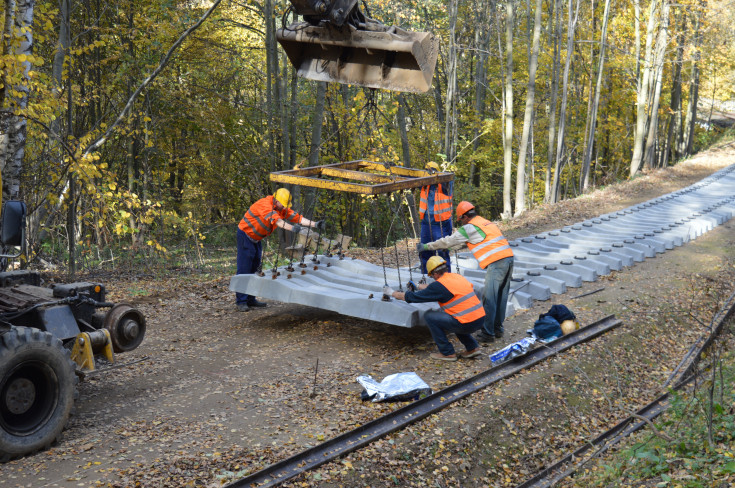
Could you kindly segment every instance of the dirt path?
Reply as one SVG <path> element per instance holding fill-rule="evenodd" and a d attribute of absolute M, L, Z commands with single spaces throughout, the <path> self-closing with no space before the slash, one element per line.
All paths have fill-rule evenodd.
<path fill-rule="evenodd" d="M 149 320 L 149 331 L 143 346 L 119 359 L 138 362 L 115 371 L 91 376 L 80 386 L 80 399 L 62 443 L 48 451 L 0 466 L 0 487 L 142 487 L 219 486 L 401 406 L 360 402 L 356 375 L 370 374 L 377 379 L 399 371 L 415 371 L 436 390 L 489 368 L 488 358 L 439 365 L 427 358 L 434 349 L 428 330 L 391 327 L 306 307 L 273 303 L 260 312 L 235 312 L 227 276 L 208 281 L 178 276 L 166 282 L 135 282 L 118 288 L 117 300 L 133 292 L 146 294 L 135 300 Z M 541 303 L 508 319 L 505 344 L 521 338 L 537 316 L 555 303 L 568 304 L 585 324 L 612 313 L 624 320 L 624 327 L 495 388 L 490 388 L 424 421 L 293 482 L 292 486 L 426 486 L 429 480 L 437 486 L 511 486 L 545 463 L 615 422 L 621 416 L 648 401 L 702 329 L 708 315 L 731 289 L 735 224 L 731 221 L 689 244 Z M 628 206 L 689 185 L 735 161 L 735 149 L 729 146 L 711 151 L 681 165 L 551 207 L 536 209 L 504 229 L 509 237 L 518 237 L 558 227 Z M 571 297 L 604 287 L 600 292 L 577 299 Z"/>

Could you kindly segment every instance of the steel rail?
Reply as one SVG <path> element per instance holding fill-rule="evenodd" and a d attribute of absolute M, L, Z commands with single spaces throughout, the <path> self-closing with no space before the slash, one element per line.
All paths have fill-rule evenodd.
<path fill-rule="evenodd" d="M 276 486 L 296 476 L 358 449 L 441 410 L 451 404 L 488 386 L 518 373 L 560 353 L 576 345 L 586 342 L 619 326 L 622 322 L 611 315 L 577 330 L 545 345 L 531 350 L 515 358 L 410 404 L 318 445 L 303 451 L 234 482 L 229 484 L 224 488 L 238 488 L 256 486 L 260 488 Z"/>
<path fill-rule="evenodd" d="M 540 471 L 536 475 L 514 488 L 545 488 L 553 486 L 563 479 L 573 474 L 593 458 L 597 457 L 622 440 L 639 430 L 669 408 L 669 392 L 661 395 L 650 403 L 589 442 Z M 722 315 L 716 326 L 710 330 L 709 335 L 699 347 L 688 352 L 685 359 L 694 356 L 694 358 L 675 383 L 673 390 L 681 390 L 694 380 L 697 375 L 695 369 L 703 353 L 713 342 L 723 329 L 725 324 L 735 315 L 735 303 L 732 303 L 735 296 L 734 292 L 725 304 L 730 306 L 726 313 Z M 596 450 L 589 457 L 585 458 L 592 449 Z M 563 469 L 572 463 L 575 465 Z M 695 344 L 702 342 L 702 337 Z"/>

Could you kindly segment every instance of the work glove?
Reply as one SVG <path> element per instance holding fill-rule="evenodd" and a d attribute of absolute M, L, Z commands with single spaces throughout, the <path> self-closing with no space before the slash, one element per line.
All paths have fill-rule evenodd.
<path fill-rule="evenodd" d="M 409 280 L 406 285 L 407 290 L 413 292 L 417 291 L 417 287 L 416 283 L 411 280 Z"/>
<path fill-rule="evenodd" d="M 387 285 L 383 287 L 383 294 L 391 297 L 394 292 L 394 290 L 389 286 Z"/>
<path fill-rule="evenodd" d="M 301 225 L 297 224 L 296 224 L 292 226 L 292 232 L 295 234 L 299 234 L 302 228 Z"/>
<path fill-rule="evenodd" d="M 316 228 L 322 231 L 325 229 L 326 225 L 325 219 L 324 221 L 323 219 L 316 222 L 315 225 Z"/>
<path fill-rule="evenodd" d="M 417 252 L 422 252 L 427 250 L 426 247 L 427 246 L 423 243 L 418 243 L 417 242 L 416 247 Z"/>

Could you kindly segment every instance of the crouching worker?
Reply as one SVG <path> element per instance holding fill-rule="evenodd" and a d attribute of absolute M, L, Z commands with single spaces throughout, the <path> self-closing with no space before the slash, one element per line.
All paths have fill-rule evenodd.
<path fill-rule="evenodd" d="M 454 333 L 467 350 L 458 354 L 464 358 L 471 358 L 481 354 L 479 346 L 472 333 L 482 328 L 485 314 L 482 304 L 476 295 L 472 284 L 461 275 L 449 272 L 445 259 L 439 256 L 432 256 L 427 262 L 427 272 L 435 281 L 427 285 L 419 285 L 419 291 L 398 292 L 387 287 L 383 292 L 397 299 L 412 303 L 438 302 L 442 309 L 426 311 L 424 318 L 440 352 L 431 354 L 432 359 L 447 361 L 456 361 L 458 357 L 453 346 L 447 337 L 447 333 Z"/>

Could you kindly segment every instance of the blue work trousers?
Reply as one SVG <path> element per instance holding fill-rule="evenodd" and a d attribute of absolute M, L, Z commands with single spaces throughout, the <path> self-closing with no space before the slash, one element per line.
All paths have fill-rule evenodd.
<path fill-rule="evenodd" d="M 464 324 L 459 322 L 456 318 L 441 310 L 430 310 L 424 313 L 424 318 L 431 333 L 433 339 L 437 346 L 439 351 L 444 355 L 450 355 L 456 353 L 453 346 L 447 337 L 447 333 L 454 333 L 462 344 L 464 345 L 467 351 L 471 351 L 480 346 L 471 334 L 483 327 L 483 317 L 472 322 Z"/>
<path fill-rule="evenodd" d="M 260 268 L 262 256 L 262 241 L 254 242 L 238 227 L 237 232 L 237 274 L 253 274 Z M 236 304 L 244 303 L 249 304 L 254 302 L 256 297 L 240 293 L 236 293 Z"/>
<path fill-rule="evenodd" d="M 425 217 L 421 222 L 421 243 L 428 243 L 448 236 L 452 234 L 452 223 L 451 219 L 440 222 Z M 450 255 L 447 249 L 434 251 L 424 251 L 419 254 L 421 265 L 421 272 L 426 275 L 426 263 L 431 256 L 438 255 L 444 258 L 447 263 L 448 268 L 448 272 L 451 272 L 450 259 Z"/>
<path fill-rule="evenodd" d="M 514 257 L 507 257 L 494 262 L 490 263 L 486 269 L 486 275 L 482 302 L 485 313 L 484 328 L 486 333 L 492 336 L 500 336 L 504 333 L 503 324 L 505 317 L 509 291 L 513 268 Z"/>

